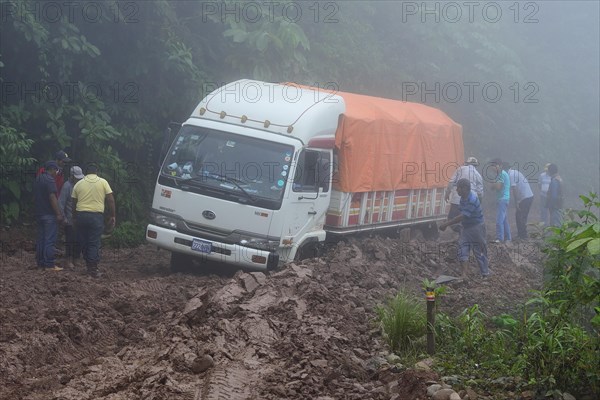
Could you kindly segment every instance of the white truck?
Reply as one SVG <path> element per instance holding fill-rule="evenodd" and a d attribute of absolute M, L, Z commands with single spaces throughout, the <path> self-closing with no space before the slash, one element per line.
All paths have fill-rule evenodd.
<path fill-rule="evenodd" d="M 420 225 L 436 229 L 435 222 L 446 218 L 446 205 L 443 194 L 448 179 L 463 160 L 462 127 L 441 111 L 424 105 L 289 84 L 278 84 L 249 80 L 239 80 L 216 89 L 200 102 L 173 141 L 161 167 L 154 194 L 150 223 L 145 234 L 148 242 L 171 252 L 171 266 L 174 271 L 181 270 L 195 257 L 223 262 L 247 269 L 267 270 L 289 261 L 325 240 L 328 234 L 344 235 L 374 229 Z"/>

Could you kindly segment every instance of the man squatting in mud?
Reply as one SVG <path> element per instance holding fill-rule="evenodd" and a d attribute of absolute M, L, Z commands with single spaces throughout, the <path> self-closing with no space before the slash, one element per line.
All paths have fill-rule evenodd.
<path fill-rule="evenodd" d="M 439 229 L 443 231 L 449 226 L 460 222 L 463 228 L 460 234 L 458 246 L 458 258 L 461 264 L 462 275 L 463 279 L 467 277 L 467 266 L 469 255 L 472 249 L 479 266 L 482 277 L 486 278 L 490 273 L 488 266 L 487 247 L 485 238 L 486 234 L 483 214 L 480 202 L 478 197 L 471 189 L 470 180 L 463 178 L 457 181 L 456 188 L 457 192 L 460 197 L 459 211 L 459 215 L 440 224 Z"/>

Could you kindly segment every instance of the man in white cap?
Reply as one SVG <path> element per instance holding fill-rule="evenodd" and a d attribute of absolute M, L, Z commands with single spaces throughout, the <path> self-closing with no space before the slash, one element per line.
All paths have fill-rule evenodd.
<path fill-rule="evenodd" d="M 77 237 L 73 223 L 73 203 L 71 195 L 75 184 L 84 177 L 82 170 L 79 166 L 73 166 L 70 170 L 70 177 L 64 184 L 61 190 L 58 202 L 60 210 L 62 213 L 64 218 L 65 240 L 65 253 L 64 257 L 65 261 L 64 265 L 72 270 L 79 259 L 81 252 L 81 246 Z"/>
<path fill-rule="evenodd" d="M 448 216 L 449 221 L 460 214 L 459 207 L 460 201 L 460 197 L 457 192 L 456 187 L 458 181 L 463 178 L 468 179 L 472 189 L 477 195 L 481 203 L 483 196 L 483 181 L 482 177 L 475 167 L 479 164 L 478 160 L 472 156 L 467 158 L 465 165 L 458 167 L 450 179 L 445 192 L 445 200 L 450 202 L 450 210 Z M 451 228 L 456 231 L 460 230 L 460 225 L 453 225 Z"/>

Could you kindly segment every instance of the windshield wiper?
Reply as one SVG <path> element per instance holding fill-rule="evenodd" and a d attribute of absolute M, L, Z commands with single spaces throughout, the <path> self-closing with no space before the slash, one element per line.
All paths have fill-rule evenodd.
<path fill-rule="evenodd" d="M 246 191 L 240 184 L 244 182 L 234 178 L 231 178 L 225 175 L 210 173 L 208 173 L 201 176 L 194 178 L 189 179 L 185 181 L 197 182 L 201 182 L 207 178 L 210 178 L 218 181 L 232 184 L 242 192 L 247 198 L 253 202 L 256 202 L 256 198 Z"/>

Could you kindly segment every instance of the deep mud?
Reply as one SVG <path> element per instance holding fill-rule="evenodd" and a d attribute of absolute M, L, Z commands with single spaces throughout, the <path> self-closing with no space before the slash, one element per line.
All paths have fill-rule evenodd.
<path fill-rule="evenodd" d="M 397 371 L 380 362 L 387 350 L 378 329 L 373 325 L 374 307 L 403 288 L 422 296 L 421 281 L 458 273 L 452 232 L 445 232 L 439 242 L 412 241 L 403 243 L 399 238 L 363 237 L 336 244 L 322 257 L 288 265 L 274 273 L 222 271 L 215 270 L 170 274 L 168 253 L 146 245 L 133 249 L 104 249 L 101 268 L 106 274 L 97 280 L 84 275 L 82 267 L 73 271 L 47 272 L 27 269 L 35 263 L 31 240 L 4 231 L 2 241 L 2 263 L 0 271 L 0 399 L 63 400 L 101 399 L 112 400 L 154 399 L 225 400 L 260 399 L 389 399 L 397 393 L 400 399 L 425 399 L 425 382 L 439 378 L 435 373 L 413 370 Z M 492 277 L 482 282 L 473 264 L 469 281 L 449 284 L 439 308 L 453 315 L 478 302 L 483 312 L 493 315 L 515 309 L 541 282 L 539 242 L 505 245 L 490 244 Z"/>

